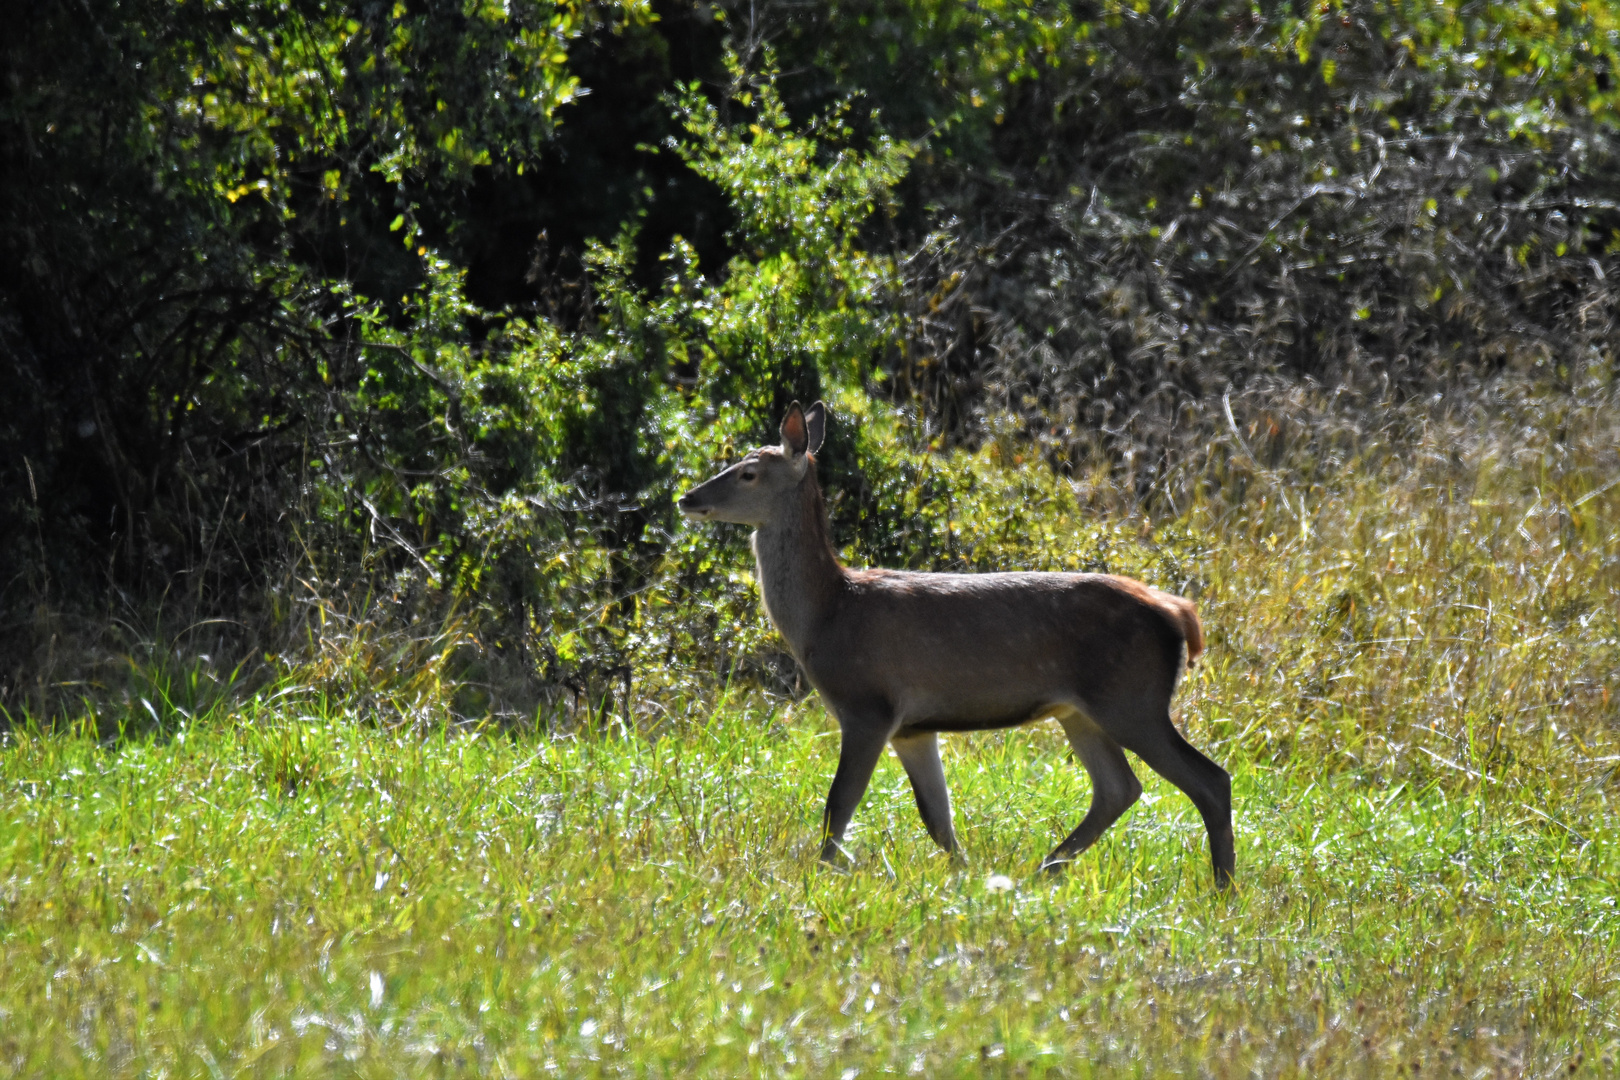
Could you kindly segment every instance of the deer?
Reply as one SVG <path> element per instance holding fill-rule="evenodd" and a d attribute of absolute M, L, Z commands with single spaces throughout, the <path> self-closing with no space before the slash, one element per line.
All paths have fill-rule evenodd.
<path fill-rule="evenodd" d="M 1083 820 L 1041 861 L 1040 870 L 1056 874 L 1075 860 L 1135 803 L 1143 790 L 1124 752 L 1129 751 L 1190 798 L 1206 826 L 1217 888 L 1229 887 L 1235 870 L 1230 775 L 1186 741 L 1171 718 L 1170 705 L 1184 665 L 1196 662 L 1205 644 L 1195 603 L 1129 578 L 1097 573 L 1029 572 L 956 573 L 846 568 L 837 558 L 814 459 L 825 437 L 828 413 L 821 401 L 804 410 L 795 400 L 780 423 L 781 445 L 760 447 L 680 497 L 677 507 L 689 521 L 749 525 L 764 611 L 840 728 L 841 746 L 822 821 L 820 859 L 837 867 L 850 862 L 843 839 L 886 745 L 893 750 L 909 779 L 923 826 L 939 848 L 961 859 L 938 741 L 940 734 L 1011 728 L 1055 718 L 1091 782 L 1091 801 Z"/>

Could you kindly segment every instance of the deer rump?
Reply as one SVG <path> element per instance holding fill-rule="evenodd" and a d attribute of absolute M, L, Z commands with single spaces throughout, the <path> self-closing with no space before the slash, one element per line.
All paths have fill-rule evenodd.
<path fill-rule="evenodd" d="M 844 590 L 800 659 L 813 685 L 828 699 L 893 717 L 900 733 L 966 731 L 1017 726 L 1073 709 L 1089 716 L 1108 716 L 1123 702 L 1140 703 L 1145 693 L 1166 709 L 1181 671 L 1184 643 L 1189 661 L 1202 652 L 1202 631 L 1192 603 L 1126 578 L 1099 574 L 1017 572 L 973 574 L 865 570 L 848 572 Z"/>

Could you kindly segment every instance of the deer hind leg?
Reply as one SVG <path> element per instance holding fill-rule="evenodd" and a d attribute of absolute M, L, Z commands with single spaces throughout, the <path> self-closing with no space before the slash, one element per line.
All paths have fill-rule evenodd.
<path fill-rule="evenodd" d="M 1122 742 L 1160 775 L 1187 794 L 1199 811 L 1207 830 L 1216 885 L 1223 889 L 1230 885 L 1235 869 L 1235 856 L 1231 809 L 1231 787 L 1229 774 L 1193 747 L 1182 737 L 1165 709 L 1151 722 L 1132 725 L 1128 731 L 1121 731 Z"/>
<path fill-rule="evenodd" d="M 888 723 L 880 725 L 846 721 L 840 716 L 842 732 L 839 763 L 829 793 L 823 820 L 823 842 L 820 857 L 823 862 L 836 865 L 843 855 L 842 840 L 855 811 L 864 795 L 892 728 Z"/>
<path fill-rule="evenodd" d="M 908 774 L 922 820 L 930 835 L 942 849 L 953 854 L 959 851 L 953 828 L 951 802 L 939 752 L 937 734 L 931 733 L 892 736 L 890 744 Z"/>
<path fill-rule="evenodd" d="M 1041 869 L 1050 872 L 1058 872 L 1096 841 L 1140 796 L 1142 788 L 1119 745 L 1087 717 L 1073 709 L 1057 715 L 1073 749 L 1088 774 L 1093 788 L 1091 804 L 1082 822 L 1043 861 Z"/>

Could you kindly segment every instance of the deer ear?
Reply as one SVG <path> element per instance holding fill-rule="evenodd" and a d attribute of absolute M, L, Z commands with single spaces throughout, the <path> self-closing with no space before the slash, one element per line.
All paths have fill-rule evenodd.
<path fill-rule="evenodd" d="M 825 437 L 827 415 L 827 410 L 823 402 L 817 401 L 805 412 L 805 420 L 807 428 L 807 444 L 809 453 L 818 453 Z"/>
<path fill-rule="evenodd" d="M 809 435 L 805 415 L 798 401 L 793 401 L 780 425 L 780 432 L 782 439 L 782 448 L 793 457 L 803 456 L 809 447 Z"/>

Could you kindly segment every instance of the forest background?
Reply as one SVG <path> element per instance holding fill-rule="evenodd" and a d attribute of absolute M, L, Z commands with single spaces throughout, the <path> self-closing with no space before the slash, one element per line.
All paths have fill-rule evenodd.
<path fill-rule="evenodd" d="M 432 626 L 468 716 L 596 706 L 666 668 L 787 687 L 793 670 L 759 630 L 740 537 L 680 531 L 671 499 L 719 459 L 770 438 L 788 400 L 828 398 L 837 425 L 823 464 L 838 535 L 856 561 L 924 567 L 1000 565 L 1015 555 L 958 543 L 951 521 L 1008 513 L 968 464 L 981 459 L 1067 478 L 1082 504 L 1099 473 L 1128 512 L 1171 518 L 1200 490 L 1236 491 L 1295 447 L 1323 467 L 1402 404 L 1430 398 L 1461 414 L 1510 383 L 1573 393 L 1613 381 L 1620 177 L 1616 155 L 1615 12 L 1606 5 L 893 4 L 761 5 L 152 4 L 30 5 L 6 36 L 0 243 L 0 567 L 0 702 L 44 716 L 120 682 L 133 652 L 157 642 L 181 664 L 248 681 L 356 620 L 399 649 Z"/>
<path fill-rule="evenodd" d="M 1373 1068 L 1571 1069 L 1615 1050 L 1615 815 L 1620 657 L 1620 10 L 1609 0 L 669 3 L 81 1 L 11 11 L 0 48 L 0 711 L 8 794 L 0 930 L 8 1012 L 53 1018 L 0 1047 L 18 1069 L 323 1066 L 358 1055 L 491 1072 L 495 1046 L 529 1046 L 528 1064 L 626 1061 L 743 1070 L 763 1044 L 781 1067 L 1052 1068 L 1061 1030 L 1103 1064 L 1321 1075 L 1328 1057 Z M 773 437 L 786 403 L 824 398 L 833 412 L 820 470 L 846 562 L 922 568 L 1122 571 L 1199 600 L 1211 649 L 1184 689 L 1183 727 L 1239 778 L 1241 868 L 1262 884 L 1224 914 L 1205 907 L 1196 843 L 1168 801 L 1099 849 L 1085 883 L 996 899 L 895 848 L 905 796 L 883 771 L 862 815 L 884 823 L 853 879 L 876 898 L 856 904 L 782 853 L 812 834 L 821 749 L 809 690 L 759 611 L 743 532 L 682 526 L 673 499 L 719 462 Z M 968 844 L 1010 868 L 1075 817 L 1076 783 L 1023 784 L 1065 753 L 1033 734 L 1034 765 L 1001 735 L 957 794 L 985 815 Z M 685 927 L 695 967 L 662 969 L 636 949 L 645 919 Z M 743 1010 L 704 965 L 736 966 L 739 926 L 763 942 Z M 421 943 L 468 925 L 499 936 L 484 962 Z M 264 882 L 262 856 L 232 834 L 322 864 Z M 991 1033 L 929 1012 L 982 996 Z M 548 959 L 515 990 L 499 977 L 540 946 Z M 682 987 L 683 1024 L 652 1010 L 661 985 Z M 261 966 L 236 975 L 227 914 Z M 575 882 L 569 917 L 533 875 Z M 1190 985 L 1217 995 L 1208 1013 L 1164 995 Z M 1084 892 L 1091 929 L 1057 934 Z M 1086 1033 L 1123 1016 L 1123 1043 Z M 811 977 L 842 946 L 850 970 Z"/>

